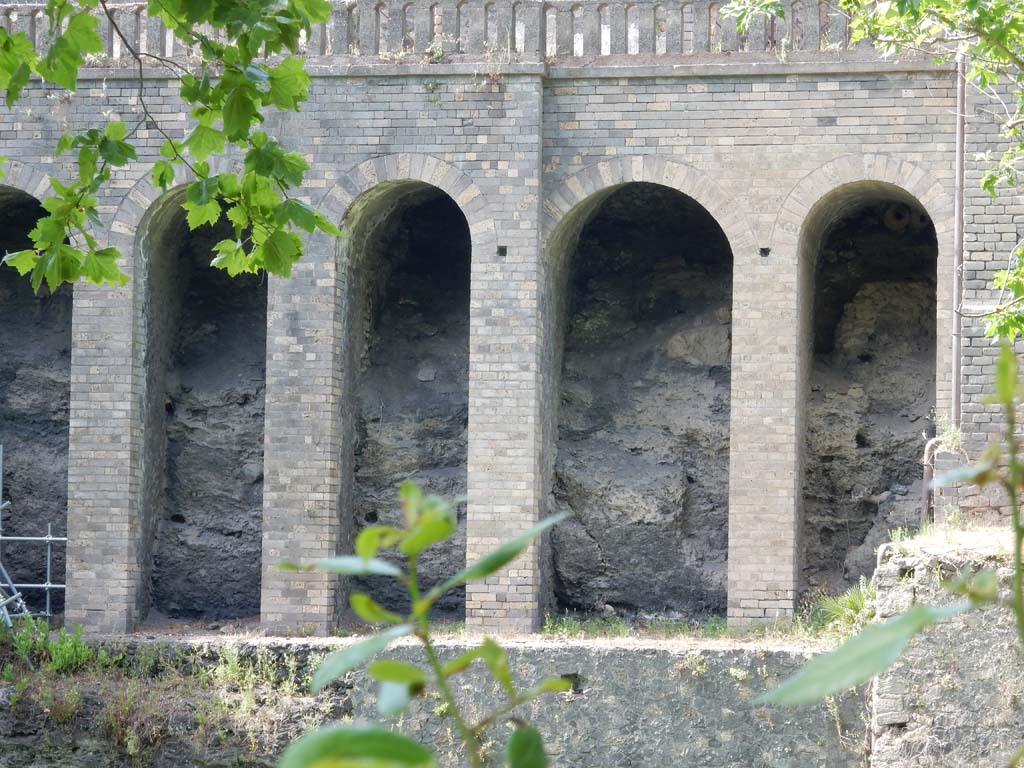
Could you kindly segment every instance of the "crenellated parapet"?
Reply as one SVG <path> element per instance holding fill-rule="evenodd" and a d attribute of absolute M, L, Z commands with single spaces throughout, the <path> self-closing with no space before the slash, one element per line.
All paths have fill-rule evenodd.
<path fill-rule="evenodd" d="M 847 20 L 828 3 L 811 0 L 784 0 L 785 18 L 768 21 L 759 18 L 745 33 L 738 33 L 735 21 L 720 14 L 723 3 L 710 0 L 636 0 L 613 2 L 560 0 L 349 0 L 335 3 L 329 22 L 317 25 L 303 44 L 304 52 L 313 59 L 402 61 L 405 57 L 431 62 L 489 60 L 534 62 L 553 59 L 568 63 L 572 60 L 605 57 L 638 61 L 669 57 L 763 54 L 773 52 L 840 50 L 848 47 Z M 130 61 L 130 49 L 167 57 L 187 56 L 190 52 L 168 32 L 160 19 L 147 15 L 145 3 L 108 5 L 120 34 L 105 14 L 100 14 L 105 63 Z M 10 31 L 24 32 L 39 45 L 44 45 L 50 29 L 42 4 L 0 4 L 0 24 Z"/>

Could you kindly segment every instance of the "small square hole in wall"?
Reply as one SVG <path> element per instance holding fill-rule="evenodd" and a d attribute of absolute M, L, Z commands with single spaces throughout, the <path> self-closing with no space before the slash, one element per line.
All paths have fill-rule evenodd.
<path fill-rule="evenodd" d="M 771 254 L 771 249 L 768 247 L 764 247 L 760 248 L 760 256 L 763 257 L 767 257 Z"/>
<path fill-rule="evenodd" d="M 501 246 L 497 246 L 497 255 L 499 258 L 503 258 L 507 256 L 507 246 L 499 245 Z"/>

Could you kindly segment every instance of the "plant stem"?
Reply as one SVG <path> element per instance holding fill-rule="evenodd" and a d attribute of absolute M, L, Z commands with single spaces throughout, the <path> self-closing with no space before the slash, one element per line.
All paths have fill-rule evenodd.
<path fill-rule="evenodd" d="M 472 768 L 485 768 L 480 753 L 480 744 L 475 732 L 468 726 L 445 676 L 444 670 L 431 640 L 429 619 L 426 614 L 417 618 L 418 630 L 417 635 L 424 646 L 430 666 L 436 677 L 436 681 L 466 749 L 468 759 Z M 411 557 L 408 566 L 408 585 L 411 601 L 414 606 L 420 599 L 417 563 L 416 557 Z"/>
<path fill-rule="evenodd" d="M 431 667 L 435 674 L 438 686 L 443 696 L 466 748 L 468 758 L 472 768 L 484 768 L 484 763 L 480 754 L 481 748 L 476 734 L 466 722 L 445 677 L 442 666 L 428 634 L 421 636 Z M 428 632 L 428 623 L 425 617 L 421 622 L 421 631 Z"/>

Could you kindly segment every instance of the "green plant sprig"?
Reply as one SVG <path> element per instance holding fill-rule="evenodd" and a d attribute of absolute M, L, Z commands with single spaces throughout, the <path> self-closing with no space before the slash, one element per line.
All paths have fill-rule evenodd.
<path fill-rule="evenodd" d="M 548 764 L 540 732 L 512 714 L 517 708 L 548 693 L 568 692 L 572 681 L 553 677 L 521 692 L 514 682 L 506 652 L 490 637 L 454 659 L 443 662 L 434 643 L 430 612 L 441 596 L 469 582 L 484 579 L 504 568 L 566 515 L 551 516 L 429 590 L 423 590 L 418 569 L 418 558 L 426 549 L 455 535 L 458 519 L 451 504 L 435 496 L 425 495 L 416 484 L 408 480 L 399 490 L 404 527 L 378 525 L 365 528 L 356 538 L 354 555 L 322 559 L 307 566 L 284 564 L 284 569 L 319 571 L 348 577 L 381 576 L 395 579 L 405 587 L 410 600 L 410 611 L 405 617 L 384 608 L 365 593 L 353 593 L 348 601 L 354 613 L 368 623 L 388 626 L 382 631 L 325 658 L 313 677 L 311 688 L 315 694 L 344 675 L 367 664 L 366 673 L 378 682 L 378 712 L 385 717 L 402 714 L 411 701 L 434 686 L 443 699 L 445 711 L 454 723 L 471 768 L 484 768 L 483 736 L 497 723 L 510 719 L 516 726 L 506 746 L 508 768 L 545 768 Z M 342 768 L 432 768 L 438 764 L 428 747 L 378 725 L 333 725 L 304 736 L 289 747 L 282 757 L 278 768 L 309 768 L 326 765 Z M 471 724 L 452 689 L 450 680 L 481 660 L 504 694 L 504 702 Z M 402 637 L 413 637 L 422 645 L 427 661 L 426 668 L 394 659 L 370 661 Z M 405 559 L 405 570 L 378 556 L 383 551 L 393 551 Z"/>

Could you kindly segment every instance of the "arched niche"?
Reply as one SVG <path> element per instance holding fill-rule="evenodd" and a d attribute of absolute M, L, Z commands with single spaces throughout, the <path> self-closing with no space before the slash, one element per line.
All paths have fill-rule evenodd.
<path fill-rule="evenodd" d="M 354 533 L 369 525 L 402 524 L 397 489 L 409 477 L 429 492 L 450 499 L 465 496 L 468 434 L 469 311 L 471 236 L 466 217 L 453 198 L 436 186 L 417 180 L 381 182 L 359 196 L 348 210 L 343 223 L 347 236 L 341 243 L 341 269 L 349 276 L 344 339 L 347 377 L 344 422 L 348 427 L 342 463 L 352 480 L 342 483 L 342 509 L 350 509 Z M 465 504 L 458 504 L 459 531 L 452 539 L 429 548 L 419 558 L 419 573 L 423 584 L 438 583 L 465 564 Z M 389 580 L 368 580 L 357 584 L 390 609 L 404 609 L 404 590 Z M 440 614 L 461 615 L 465 597 L 458 591 L 437 605 Z"/>
<path fill-rule="evenodd" d="M 691 617 L 725 612 L 726 596 L 731 339 L 732 251 L 722 227 L 697 201 L 674 188 L 657 183 L 629 182 L 606 188 L 587 197 L 564 216 L 548 242 L 548 258 L 556 284 L 553 311 L 561 338 L 554 365 L 562 372 L 558 388 L 557 437 L 550 508 L 571 513 L 571 519 L 554 529 L 551 536 L 552 581 L 558 609 L 589 612 L 609 607 L 628 614 L 659 613 Z"/>
<path fill-rule="evenodd" d="M 866 180 L 847 183 L 822 196 L 808 213 L 799 244 L 805 313 L 806 389 L 802 524 L 803 584 L 806 592 L 839 591 L 874 571 L 876 547 L 889 540 L 892 529 L 915 526 L 919 523 L 923 451 L 936 405 L 937 237 L 932 218 L 917 198 L 893 183 Z"/>
<path fill-rule="evenodd" d="M 136 274 L 142 276 L 146 384 L 143 511 L 143 563 L 151 567 L 148 602 L 156 619 L 236 619 L 259 615 L 260 600 L 267 292 L 266 275 L 242 275 L 234 278 L 210 264 L 215 243 L 235 235 L 226 220 L 191 231 L 181 208 L 183 190 L 175 190 L 158 200 L 146 215 L 138 234 Z"/>

